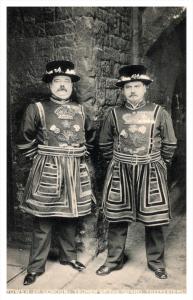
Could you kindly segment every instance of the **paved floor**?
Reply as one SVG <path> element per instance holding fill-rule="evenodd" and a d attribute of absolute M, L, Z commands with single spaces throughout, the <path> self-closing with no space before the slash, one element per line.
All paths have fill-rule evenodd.
<path fill-rule="evenodd" d="M 149 271 L 146 264 L 144 241 L 144 227 L 140 224 L 133 224 L 128 233 L 127 243 L 125 251 L 129 257 L 129 261 L 125 265 L 123 269 L 112 273 L 107 276 L 100 277 L 95 274 L 96 270 L 105 261 L 106 252 L 101 253 L 97 257 L 93 259 L 94 251 L 93 241 L 87 241 L 86 251 L 79 256 L 79 260 L 86 264 L 86 270 L 80 273 L 68 266 L 61 266 L 58 261 L 54 261 L 48 260 L 46 266 L 46 272 L 41 276 L 37 280 L 32 286 L 23 286 L 23 279 L 26 273 L 26 268 L 28 260 L 29 251 L 27 250 L 8 248 L 8 265 L 7 272 L 8 278 L 7 289 L 8 293 L 18 292 L 27 293 L 35 293 L 40 291 L 44 293 L 92 293 L 131 293 L 135 292 L 146 293 L 149 291 L 158 292 L 167 291 L 167 293 L 185 293 L 186 289 L 186 227 L 185 229 L 186 219 L 185 215 L 178 215 L 173 220 L 167 232 L 166 253 L 166 263 L 169 276 L 168 280 L 160 280 L 155 277 L 153 272 Z"/>

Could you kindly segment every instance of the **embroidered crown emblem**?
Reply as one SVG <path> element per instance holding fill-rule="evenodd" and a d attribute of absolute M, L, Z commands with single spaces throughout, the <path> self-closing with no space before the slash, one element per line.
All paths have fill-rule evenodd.
<path fill-rule="evenodd" d="M 67 106 L 62 106 L 58 108 L 55 111 L 55 112 L 57 115 L 59 119 L 67 119 L 72 120 L 74 115 L 73 111 Z"/>

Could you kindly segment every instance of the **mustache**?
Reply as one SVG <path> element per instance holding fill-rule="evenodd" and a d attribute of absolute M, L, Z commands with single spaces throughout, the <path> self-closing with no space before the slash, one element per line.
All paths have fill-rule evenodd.
<path fill-rule="evenodd" d="M 67 89 L 65 88 L 60 88 L 56 91 L 67 91 Z"/>

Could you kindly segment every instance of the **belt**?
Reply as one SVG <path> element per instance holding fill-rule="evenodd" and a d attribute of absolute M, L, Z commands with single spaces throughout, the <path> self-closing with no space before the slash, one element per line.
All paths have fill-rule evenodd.
<path fill-rule="evenodd" d="M 137 165 L 138 164 L 147 164 L 153 162 L 159 161 L 161 158 L 160 152 L 156 152 L 151 154 L 145 155 L 129 155 L 124 153 L 118 152 L 114 150 L 113 153 L 113 160 L 124 163 L 129 164 Z"/>
<path fill-rule="evenodd" d="M 56 147 L 52 146 L 38 145 L 38 148 L 37 153 L 43 155 L 63 156 L 70 157 L 81 157 L 85 155 L 86 153 L 86 148 L 85 146 L 79 147 L 68 147 L 70 146 L 64 147 Z"/>

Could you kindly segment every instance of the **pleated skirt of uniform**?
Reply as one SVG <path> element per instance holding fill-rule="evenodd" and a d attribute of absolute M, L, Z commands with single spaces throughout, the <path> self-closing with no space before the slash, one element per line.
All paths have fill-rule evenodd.
<path fill-rule="evenodd" d="M 37 154 L 33 162 L 33 165 L 29 175 L 24 194 L 23 201 L 20 207 L 23 211 L 38 217 L 74 217 L 83 216 L 91 213 L 91 203 L 93 195 L 91 189 L 91 182 L 88 167 L 83 157 L 69 157 Z"/>
<path fill-rule="evenodd" d="M 162 159 L 153 163 L 132 165 L 112 160 L 108 168 L 104 187 L 103 200 L 103 208 L 106 219 L 110 222 L 114 222 L 129 221 L 127 222 L 138 221 L 147 226 L 155 226 L 168 224 L 171 217 L 169 202 L 169 196 L 167 186 L 167 169 L 165 164 Z"/>

